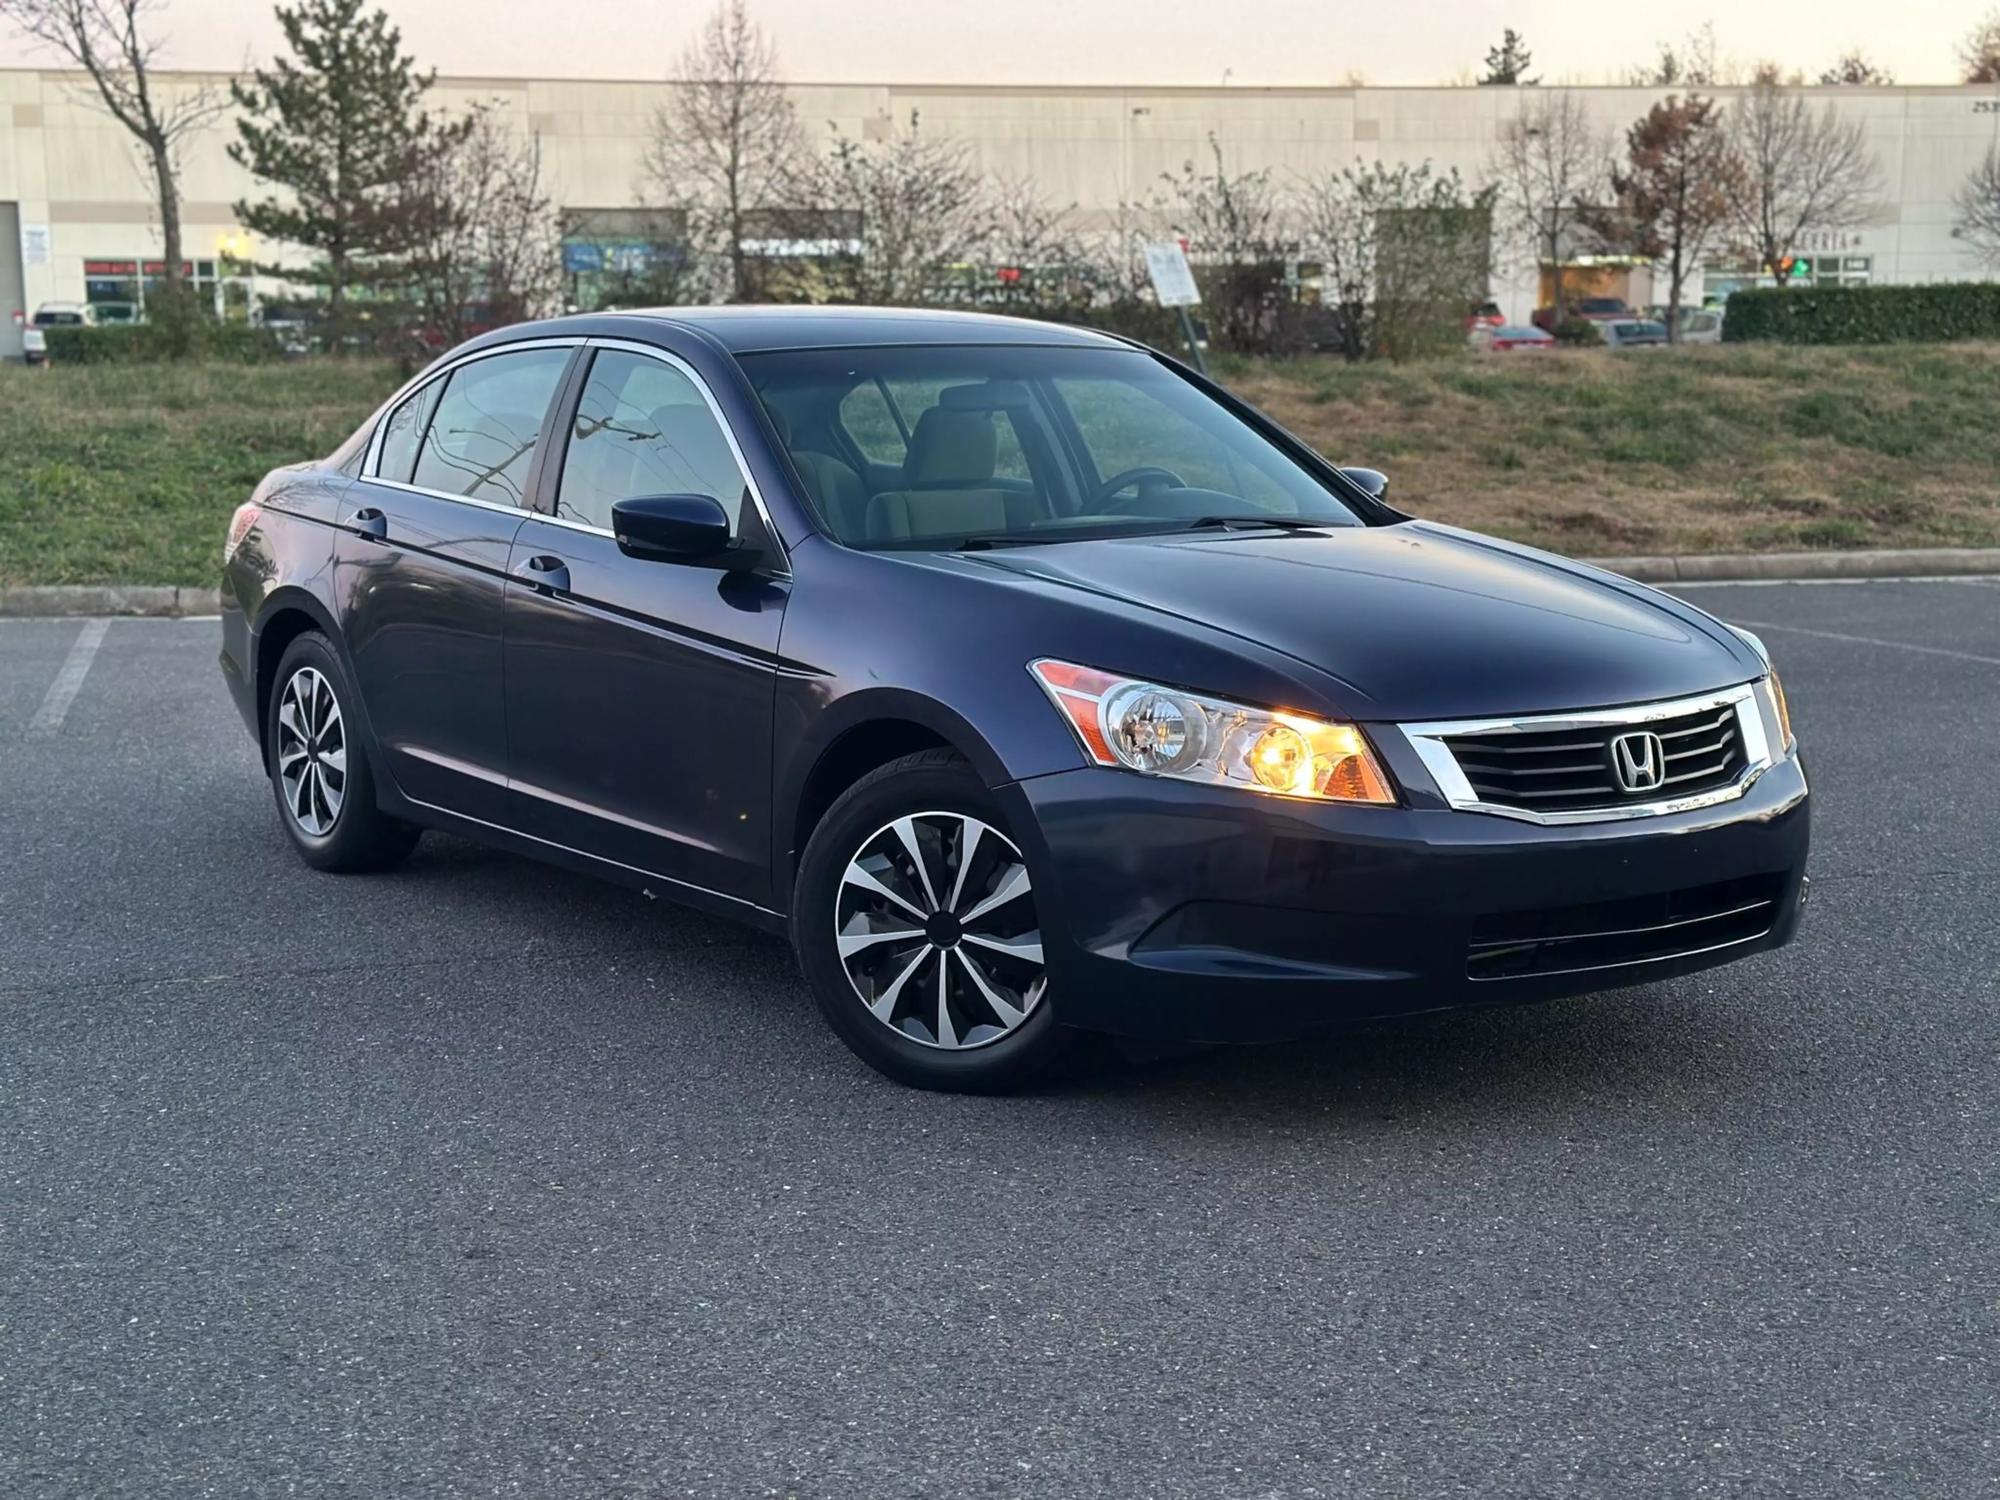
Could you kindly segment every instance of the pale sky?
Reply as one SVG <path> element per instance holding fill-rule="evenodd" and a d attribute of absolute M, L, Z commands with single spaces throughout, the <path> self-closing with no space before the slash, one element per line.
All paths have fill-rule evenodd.
<path fill-rule="evenodd" d="M 1725 53 L 1745 61 L 1769 57 L 1813 75 L 1855 45 L 1905 83 L 1957 81 L 1955 47 L 1987 9 L 1983 0 L 1745 0 L 1722 11 L 1588 0 L 1378 0 L 1363 5 L 1320 0 L 751 0 L 753 13 L 778 41 L 786 77 L 802 82 L 1109 83 L 1216 85 L 1340 83 L 1356 72 L 1372 84 L 1447 83 L 1480 69 L 1486 50 L 1509 24 L 1524 33 L 1538 71 L 1550 82 L 1604 82 L 1710 19 Z M 643 78 L 664 77 L 710 0 L 597 0 L 387 0 L 386 7 L 420 62 L 448 74 Z M 160 28 L 169 39 L 167 66 L 225 69 L 268 57 L 280 40 L 268 0 L 161 0 Z M 0 65 L 33 65 L 46 57 L 0 32 Z"/>

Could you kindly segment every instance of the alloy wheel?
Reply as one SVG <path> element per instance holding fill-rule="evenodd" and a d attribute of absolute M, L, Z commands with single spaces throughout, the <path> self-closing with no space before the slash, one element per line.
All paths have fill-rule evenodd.
<path fill-rule="evenodd" d="M 925 811 L 898 818 L 863 841 L 842 875 L 836 898 L 835 931 L 838 956 L 856 995 L 876 1019 L 911 1041 L 945 1050 L 966 1050 L 992 1044 L 1019 1029 L 1042 1000 L 1046 987 L 1041 941 L 1028 874 L 1019 849 L 999 830 L 971 815 L 949 811 Z"/>
<path fill-rule="evenodd" d="M 339 704 L 326 677 L 314 667 L 302 667 L 286 682 L 277 718 L 277 760 L 279 780 L 287 811 L 301 830 L 314 838 L 323 837 L 332 829 L 340 813 L 347 785 L 347 749 Z"/>

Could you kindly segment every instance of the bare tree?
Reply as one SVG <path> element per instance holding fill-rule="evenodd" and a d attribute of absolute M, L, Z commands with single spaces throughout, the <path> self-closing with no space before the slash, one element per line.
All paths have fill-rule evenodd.
<path fill-rule="evenodd" d="M 1614 220 L 1623 229 L 1621 247 L 1668 265 L 1669 293 L 1666 323 L 1669 339 L 1678 342 L 1683 292 L 1687 279 L 1726 225 L 1740 164 L 1727 141 L 1721 111 L 1713 99 L 1690 95 L 1684 102 L 1670 95 L 1632 125 L 1627 136 L 1628 162 L 1612 174 L 1617 203 Z"/>
<path fill-rule="evenodd" d="M 1709 21 L 1690 34 L 1679 47 L 1664 41 L 1658 44 L 1656 56 L 1647 62 L 1627 69 L 1622 81 L 1631 86 L 1693 88 L 1711 88 L 1734 82 L 1739 67 L 1722 52 L 1713 23 Z"/>
<path fill-rule="evenodd" d="M 984 263 L 994 230 L 994 214 L 986 182 L 966 142 L 923 134 L 918 113 L 912 110 L 907 125 L 880 138 L 860 141 L 835 133 L 832 149 L 818 165 L 812 184 L 798 195 L 811 205 L 800 214 L 822 225 L 850 223 L 857 233 L 823 258 L 826 294 L 836 301 L 906 304 L 953 299 L 969 271 Z"/>
<path fill-rule="evenodd" d="M 1831 102 L 1815 113 L 1806 97 L 1789 87 L 1764 79 L 1744 91 L 1726 114 L 1729 142 L 1743 169 L 1730 182 L 1730 215 L 1735 241 L 1764 268 L 1776 268 L 1805 234 L 1849 227 L 1866 222 L 1880 198 L 1880 176 L 1858 122 L 1843 121 Z"/>
<path fill-rule="evenodd" d="M 409 277 L 429 325 L 451 347 L 483 327 L 531 319 L 551 311 L 560 291 L 560 232 L 557 216 L 542 183 L 540 141 L 509 129 L 490 106 L 479 106 L 464 132 L 439 132 L 439 147 L 428 155 L 411 190 L 420 205 L 417 218 L 423 229 L 409 256 Z"/>
<path fill-rule="evenodd" d="M 1292 340 L 1295 303 L 1285 277 L 1296 248 L 1286 206 L 1268 170 L 1229 171 L 1218 138 L 1209 135 L 1211 166 L 1205 170 L 1188 160 L 1179 174 L 1164 174 L 1154 209 L 1156 220 L 1186 241 L 1202 294 L 1204 315 L 1215 337 L 1226 347 L 1246 352 L 1272 352 Z"/>
<path fill-rule="evenodd" d="M 804 149 L 795 113 L 779 77 L 776 45 L 751 18 L 743 0 L 722 0 L 678 60 L 679 80 L 670 99 L 655 115 L 654 138 L 646 156 L 647 197 L 671 204 L 699 203 L 704 242 L 721 239 L 731 301 L 750 300 L 759 295 L 758 274 L 762 261 L 745 246 L 753 228 L 766 227 L 773 211 L 786 207 L 791 177 Z"/>
<path fill-rule="evenodd" d="M 163 237 L 163 310 L 178 323 L 186 314 L 181 209 L 176 160 L 179 142 L 218 115 L 227 106 L 227 94 L 209 88 L 162 90 L 154 76 L 162 43 L 145 31 L 161 0 L 0 0 L 0 16 L 29 36 L 56 50 L 87 74 L 103 108 L 138 142 L 152 180 Z"/>
<path fill-rule="evenodd" d="M 1989 264 L 2000 267 L 2000 145 L 1989 149 L 1980 165 L 1976 167 L 1956 197 L 1957 218 L 1954 229 L 1956 235 L 1971 244 L 1980 258 Z"/>
<path fill-rule="evenodd" d="M 1554 321 L 1559 326 L 1568 312 L 1562 266 L 1576 233 L 1606 189 L 1607 141 L 1591 124 L 1582 101 L 1569 91 L 1552 91 L 1525 101 L 1518 115 L 1503 124 L 1488 172 L 1513 234 L 1551 274 Z"/>
<path fill-rule="evenodd" d="M 1043 198 L 1032 178 L 997 179 L 990 194 L 991 224 L 985 258 L 991 262 L 992 282 L 976 300 L 1020 315 L 1074 320 L 1114 287 L 1115 271 L 1086 245 L 1077 224 L 1076 204 L 1056 205 Z"/>
<path fill-rule="evenodd" d="M 1894 85 L 1894 75 L 1887 69 L 1878 65 L 1856 46 L 1841 54 L 1831 66 L 1823 70 L 1817 81 L 1824 86 L 1872 87 Z"/>
<path fill-rule="evenodd" d="M 1988 84 L 2000 83 L 2000 7 L 1988 12 L 1985 18 L 1972 30 L 1961 44 L 1959 50 L 1965 83 Z"/>
<path fill-rule="evenodd" d="M 1301 182 L 1298 188 L 1301 252 L 1318 259 L 1322 268 L 1322 309 L 1335 349 L 1350 361 L 1382 356 L 1397 359 L 1461 343 L 1467 307 L 1485 295 L 1490 269 L 1491 192 L 1471 194 L 1455 169 L 1437 174 L 1428 161 L 1418 166 L 1360 163 Z"/>

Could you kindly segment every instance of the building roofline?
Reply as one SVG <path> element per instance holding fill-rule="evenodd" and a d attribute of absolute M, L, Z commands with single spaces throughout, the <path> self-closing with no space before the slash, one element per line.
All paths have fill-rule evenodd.
<path fill-rule="evenodd" d="M 1686 92 L 1683 86 L 1622 83 L 1549 83 L 1536 85 L 1420 84 L 1307 85 L 1242 83 L 1229 85 L 1124 83 L 985 83 L 973 82 L 797 79 L 780 80 L 788 88 L 873 90 L 904 94 L 1014 96 L 1036 95 L 1111 96 L 1138 94 L 1214 98 L 1237 96 L 1348 97 L 1371 94 L 1416 93 L 1464 94 L 1482 91 L 1628 93 Z M 451 89 L 483 86 L 521 88 L 538 85 L 589 85 L 667 87 L 686 81 L 663 77 L 619 77 L 592 75 L 506 75 L 438 73 L 436 84 Z M 1787 85 L 1802 93 L 1832 97 L 1937 94 L 1993 95 L 1995 85 L 1939 82 L 1914 82 L 1867 86 L 1812 84 Z M 0 78 L 30 75 L 62 81 L 88 81 L 81 69 L 56 67 L 0 66 Z M 163 80 L 225 81 L 249 76 L 246 72 L 216 69 L 162 69 L 152 75 Z M 1720 94 L 1740 92 L 1751 84 L 1704 85 L 1702 92 Z"/>

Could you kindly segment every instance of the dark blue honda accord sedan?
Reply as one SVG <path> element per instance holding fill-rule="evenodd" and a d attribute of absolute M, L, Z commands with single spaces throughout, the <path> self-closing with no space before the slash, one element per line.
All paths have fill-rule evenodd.
<path fill-rule="evenodd" d="M 1684 973 L 1787 943 L 1807 890 L 1808 795 L 1778 678 L 1760 642 L 1679 601 L 1593 568 L 1398 513 L 1372 470 L 1335 468 L 1254 409 L 1156 352 L 1094 332 L 982 316 L 815 308 L 728 308 L 575 317 L 512 328 L 467 343 L 410 383 L 326 460 L 274 471 L 233 518 L 225 553 L 222 670 L 264 757 L 285 830 L 307 862 L 330 871 L 380 869 L 406 856 L 425 827 L 450 830 L 790 935 L 820 1008 L 851 1049 L 892 1078 L 936 1088 L 998 1089 L 1032 1077 L 1080 1030 L 1198 1041 L 1280 1040 L 1361 1018 L 1576 993 Z"/>

